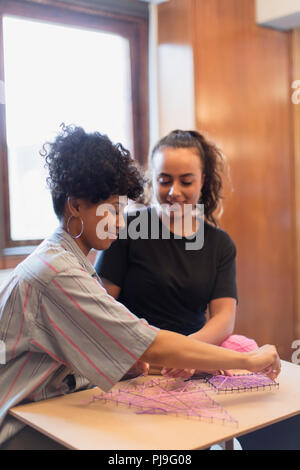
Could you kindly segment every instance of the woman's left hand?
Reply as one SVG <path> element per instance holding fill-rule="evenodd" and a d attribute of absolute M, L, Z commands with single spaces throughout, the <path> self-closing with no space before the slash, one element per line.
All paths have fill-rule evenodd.
<path fill-rule="evenodd" d="M 187 379 L 194 375 L 195 371 L 195 369 L 184 369 L 168 368 L 164 368 L 161 370 L 161 374 L 167 377 L 172 378 L 180 378 Z"/>

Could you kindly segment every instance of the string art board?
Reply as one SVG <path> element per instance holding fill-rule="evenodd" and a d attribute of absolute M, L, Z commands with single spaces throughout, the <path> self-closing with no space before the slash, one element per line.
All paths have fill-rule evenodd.
<path fill-rule="evenodd" d="M 257 374 L 246 374 L 229 376 L 219 375 L 211 376 L 207 376 L 201 379 L 210 384 L 217 393 L 225 393 L 254 391 L 265 390 L 269 390 L 280 387 L 277 382 L 271 380 L 267 375 L 261 374 L 255 373 Z"/>
<path fill-rule="evenodd" d="M 187 380 L 158 377 L 149 381 L 145 381 L 141 377 L 130 380 L 120 388 L 114 389 L 107 393 L 102 393 L 91 398 L 87 404 L 96 400 L 102 402 L 103 404 L 110 403 L 132 409 L 138 414 L 167 414 L 213 422 L 238 426 L 238 421 L 231 416 L 228 412 L 206 392 L 210 391 L 230 393 L 245 391 L 271 390 L 280 386 L 263 374 L 248 374 L 229 377 L 230 376 L 219 375 L 215 376 L 209 375 L 204 375 L 196 379 Z"/>

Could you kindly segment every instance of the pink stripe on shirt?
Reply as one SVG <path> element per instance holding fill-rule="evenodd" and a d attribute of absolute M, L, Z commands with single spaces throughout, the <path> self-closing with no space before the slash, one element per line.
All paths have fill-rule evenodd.
<path fill-rule="evenodd" d="M 59 272 L 55 269 L 57 268 L 55 268 L 43 258 L 38 254 L 35 255 L 48 267 L 53 271 L 56 273 L 57 273 Z"/>
<path fill-rule="evenodd" d="M 93 318 L 86 312 L 70 294 L 54 279 L 52 279 L 52 281 L 71 301 L 86 317 L 113 341 L 124 351 L 134 359 L 137 361 L 139 357 L 137 357 L 133 354 L 115 338 L 106 330 Z"/>
<path fill-rule="evenodd" d="M 152 330 L 156 332 L 158 331 L 158 328 L 154 327 L 153 327 L 141 319 L 140 322 L 145 326 L 146 326 Z"/>
<path fill-rule="evenodd" d="M 117 304 L 118 302 L 120 307 L 121 307 L 124 312 L 125 313 L 132 319 L 137 319 L 145 326 L 156 332 L 158 328 L 153 327 L 149 324 L 135 316 L 132 312 L 125 307 L 125 305 L 119 303 L 116 299 L 110 295 L 107 291 L 97 280 L 92 277 L 92 279 L 97 286 L 104 294 L 107 299 L 111 302 Z M 86 271 L 81 268 L 79 269 L 87 275 L 87 276 L 91 277 Z"/>
<path fill-rule="evenodd" d="M 62 364 L 69 368 L 70 368 L 70 365 L 68 364 L 57 356 L 57 355 L 48 349 L 44 346 L 40 344 L 36 341 L 32 339 L 30 341 L 31 343 L 36 345 L 39 348 L 44 351 L 53 359 L 57 362 Z"/>
<path fill-rule="evenodd" d="M 70 339 L 48 315 L 48 318 L 50 322 L 54 327 L 57 331 L 59 331 L 64 338 L 82 355 L 97 372 L 101 375 L 112 385 L 114 385 L 114 383 L 101 371 L 85 353 Z"/>
<path fill-rule="evenodd" d="M 0 404 L 0 408 L 1 407 L 13 389 L 13 388 L 15 384 L 22 372 L 26 364 L 29 360 L 31 355 L 32 355 L 32 352 L 29 352 L 26 357 L 25 360 L 20 368 L 13 381 L 8 391 L 4 397 Z"/>
<path fill-rule="evenodd" d="M 21 324 L 18 336 L 15 344 L 12 350 L 11 359 L 14 359 L 15 354 L 15 350 L 20 340 L 22 333 L 24 324 L 26 307 L 27 306 L 30 289 L 30 287 L 32 286 L 28 285 L 25 299 L 23 307 L 22 318 Z"/>

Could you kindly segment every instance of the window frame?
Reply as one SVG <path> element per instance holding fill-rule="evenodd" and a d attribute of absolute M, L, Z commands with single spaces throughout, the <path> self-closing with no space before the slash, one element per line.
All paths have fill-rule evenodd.
<path fill-rule="evenodd" d="M 17 0 L 0 0 L 0 80 L 5 80 L 4 73 L 3 24 L 2 19 L 4 15 L 12 15 L 30 19 L 33 19 L 82 28 L 117 33 L 128 39 L 130 46 L 133 127 L 134 156 L 140 165 L 146 165 L 148 152 L 149 138 L 148 93 L 148 22 L 143 18 L 112 13 L 89 6 L 81 6 L 63 3 L 59 4 L 54 0 L 38 0 L 21 2 Z M 8 158 L 6 134 L 6 123 L 5 104 L 0 104 L 0 155 L 1 161 L 0 202 L 2 210 L 0 208 L 0 216 L 2 228 L 0 232 L 0 247 L 2 254 L 0 252 L 0 268 L 8 266 L 4 259 L 8 256 L 16 256 L 18 261 L 30 253 L 42 240 L 12 240 L 10 234 L 9 182 L 8 177 Z M 15 266 L 16 260 L 11 259 Z"/>

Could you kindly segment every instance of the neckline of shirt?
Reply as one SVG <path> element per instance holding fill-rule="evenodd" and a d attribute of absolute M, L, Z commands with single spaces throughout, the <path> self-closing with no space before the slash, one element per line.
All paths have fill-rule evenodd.
<path fill-rule="evenodd" d="M 60 245 L 67 251 L 69 251 L 75 255 L 79 262 L 82 267 L 90 274 L 94 277 L 98 278 L 97 274 L 94 267 L 73 239 L 62 227 L 58 227 L 50 239 L 55 241 L 59 241 Z"/>
<path fill-rule="evenodd" d="M 205 223 L 203 219 L 199 217 L 198 222 L 199 220 L 199 225 L 197 229 L 193 234 L 186 236 L 181 236 L 170 230 L 169 231 L 170 235 L 170 239 L 181 240 L 186 241 L 190 241 L 194 239 L 200 231 L 201 229 L 201 224 Z M 154 205 L 148 207 L 148 211 L 151 218 L 151 214 L 154 213 L 154 215 L 159 221 L 160 228 L 164 231 L 168 230 L 168 228 L 163 222 L 159 214 L 157 209 L 158 208 Z"/>

